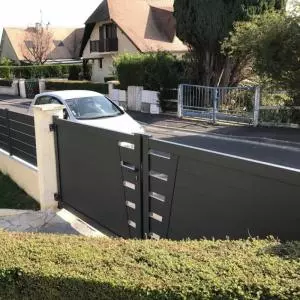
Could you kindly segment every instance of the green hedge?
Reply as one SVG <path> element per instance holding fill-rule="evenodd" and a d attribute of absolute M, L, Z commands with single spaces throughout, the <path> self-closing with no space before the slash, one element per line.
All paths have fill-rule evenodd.
<path fill-rule="evenodd" d="M 176 88 L 180 82 L 183 75 L 183 65 L 181 60 L 179 60 L 171 54 L 166 52 L 156 52 L 158 53 L 138 54 L 140 53 L 132 54 L 123 54 L 117 57 L 114 61 L 114 66 L 117 77 L 120 82 L 122 89 L 127 89 L 128 86 L 142 86 L 146 89 L 154 90 L 158 91 L 162 88 Z"/>
<path fill-rule="evenodd" d="M 108 94 L 108 84 L 97 83 L 93 83 L 88 81 L 59 81 L 50 80 L 46 81 L 46 89 L 49 90 L 77 90 L 89 90 L 97 92 L 104 94 Z"/>
<path fill-rule="evenodd" d="M 82 64 L 78 64 L 76 65 L 47 65 L 15 66 L 4 66 L 0 67 L 0 78 L 4 78 L 7 79 L 15 77 L 16 78 L 23 78 L 27 79 L 34 78 L 64 78 L 77 79 L 79 78 L 79 74 L 83 73 Z"/>
<path fill-rule="evenodd" d="M 131 299 L 217 299 L 221 300 L 238 299 L 300 299 L 300 273 L 300 242 L 281 244 L 274 240 L 220 241 L 185 241 L 187 242 L 121 240 L 117 239 L 96 239 L 73 236 L 62 236 L 35 234 L 0 233 L 0 299 L 107 299 Z"/>

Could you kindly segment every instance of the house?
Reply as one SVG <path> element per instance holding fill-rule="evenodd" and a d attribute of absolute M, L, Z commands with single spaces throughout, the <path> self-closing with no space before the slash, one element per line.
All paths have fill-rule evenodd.
<path fill-rule="evenodd" d="M 173 0 L 104 0 L 88 19 L 85 24 L 85 30 L 82 43 L 81 53 L 84 63 L 92 63 L 92 80 L 98 82 L 103 82 L 105 77 L 111 76 L 112 72 L 113 57 L 121 53 L 127 52 L 132 53 L 139 52 L 143 53 L 157 51 L 169 51 L 177 55 L 181 55 L 188 51 L 187 47 L 176 35 L 176 24 L 173 15 Z"/>
<path fill-rule="evenodd" d="M 47 52 L 48 60 L 46 63 L 50 64 L 61 63 L 72 63 L 80 61 L 80 47 L 84 31 L 84 28 L 54 28 L 50 27 L 48 30 L 51 37 L 48 54 Z M 41 25 L 38 22 L 35 27 L 21 28 L 17 28 L 5 27 L 3 30 L 0 48 L 0 59 L 6 57 L 12 60 L 19 65 L 25 64 L 26 62 L 24 50 L 32 44 L 30 33 L 35 30 Z"/>

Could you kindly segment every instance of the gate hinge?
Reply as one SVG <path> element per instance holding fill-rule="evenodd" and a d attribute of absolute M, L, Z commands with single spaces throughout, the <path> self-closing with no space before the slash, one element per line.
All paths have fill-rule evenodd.
<path fill-rule="evenodd" d="M 57 125 L 53 123 L 49 125 L 49 129 L 51 132 L 55 132 L 57 128 Z"/>
<path fill-rule="evenodd" d="M 61 195 L 59 193 L 55 193 L 54 196 L 54 200 L 58 202 L 61 201 Z"/>

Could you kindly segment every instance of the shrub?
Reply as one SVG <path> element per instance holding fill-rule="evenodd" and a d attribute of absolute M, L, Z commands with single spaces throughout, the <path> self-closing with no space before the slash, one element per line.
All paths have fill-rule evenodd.
<path fill-rule="evenodd" d="M 108 86 L 107 84 L 99 83 L 94 83 L 87 81 L 64 81 L 60 80 L 60 81 L 59 81 L 50 80 L 46 81 L 46 89 L 49 90 L 89 90 L 97 92 L 104 94 L 108 94 Z"/>
<path fill-rule="evenodd" d="M 115 70 L 122 89 L 127 89 L 128 86 L 142 86 L 146 89 L 159 91 L 162 88 L 176 88 L 180 82 L 183 72 L 182 62 L 173 55 L 166 52 L 155 52 L 157 53 L 137 54 L 123 54 L 117 57 L 114 61 Z"/>
<path fill-rule="evenodd" d="M 4 86 L 11 87 L 12 84 L 12 80 L 0 80 L 0 86 Z"/>
<path fill-rule="evenodd" d="M 82 67 L 81 65 L 74 65 L 70 66 L 69 70 L 69 74 L 68 79 L 71 80 L 79 80 L 80 78 L 80 74 L 83 72 Z"/>
<path fill-rule="evenodd" d="M 162 241 L 147 241 L 112 239 L 96 239 L 72 236 L 10 233 L 0 232 L 0 299 L 123 299 L 217 299 L 221 300 L 238 299 L 299 299 L 300 295 L 299 283 L 300 253 L 300 242 L 293 242 L 282 244 L 275 240 L 219 241 L 184 241 L 180 242 Z"/>
<path fill-rule="evenodd" d="M 115 76 L 111 76 L 109 77 L 104 77 L 104 82 L 107 83 L 109 81 L 113 81 L 117 80 L 117 77 Z"/>
<path fill-rule="evenodd" d="M 75 73 L 79 74 L 82 70 L 82 65 L 32 65 L 28 66 L 4 66 L 0 67 L 0 77 L 5 78 L 12 78 L 12 77 L 29 79 L 32 78 L 62 78 L 69 77 L 71 72 L 73 77 L 75 76 Z"/>

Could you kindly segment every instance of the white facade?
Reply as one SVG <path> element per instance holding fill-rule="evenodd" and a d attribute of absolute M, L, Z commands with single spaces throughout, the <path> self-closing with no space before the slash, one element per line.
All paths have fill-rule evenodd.
<path fill-rule="evenodd" d="M 83 59 L 94 59 L 92 63 L 92 82 L 99 82 L 103 83 L 105 77 L 112 76 L 113 70 L 113 57 L 119 54 L 124 53 L 134 53 L 139 51 L 121 30 L 118 26 L 117 28 L 118 48 L 118 52 L 107 52 L 103 53 L 97 52 L 90 52 L 90 41 L 99 40 L 99 29 L 103 24 L 107 24 L 109 22 L 100 22 L 95 25 L 91 35 L 90 39 L 85 48 L 83 52 Z M 100 63 L 99 59 L 102 59 L 102 68 L 100 68 Z"/>

